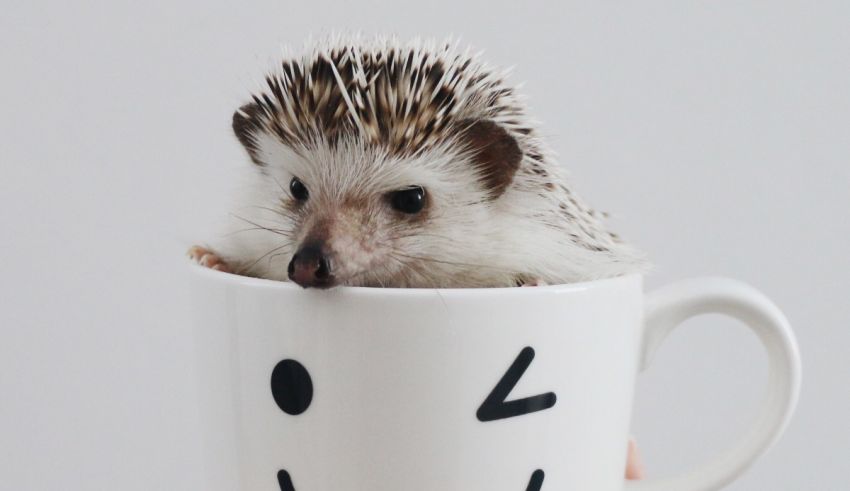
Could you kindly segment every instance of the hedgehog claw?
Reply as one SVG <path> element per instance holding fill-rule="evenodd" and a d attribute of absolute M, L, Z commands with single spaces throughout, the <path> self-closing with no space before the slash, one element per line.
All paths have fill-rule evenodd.
<path fill-rule="evenodd" d="M 201 246 L 192 246 L 187 252 L 188 257 L 200 265 L 215 270 L 225 272 L 230 272 L 231 270 L 229 266 L 215 253 Z"/>

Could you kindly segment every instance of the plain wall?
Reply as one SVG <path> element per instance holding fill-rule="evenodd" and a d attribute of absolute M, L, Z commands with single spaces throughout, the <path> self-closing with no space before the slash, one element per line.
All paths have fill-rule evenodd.
<path fill-rule="evenodd" d="M 494 64 L 516 66 L 514 81 L 523 81 L 533 110 L 584 198 L 613 214 L 612 227 L 647 251 L 658 266 L 648 279 L 649 287 L 696 275 L 728 275 L 752 283 L 775 300 L 797 328 L 806 373 L 799 411 L 784 439 L 730 490 L 850 490 L 845 464 L 850 454 L 850 361 L 850 212 L 850 3 L 843 1 L 621 1 L 528 3 L 524 2 L 311 2 L 39 1 L 3 0 L 0 18 L 0 333 L 0 490 L 194 490 L 200 473 L 191 366 L 192 348 L 182 279 L 184 247 L 209 236 L 211 224 L 227 210 L 225 196 L 246 159 L 229 129 L 231 115 L 278 57 L 281 43 L 300 45 L 306 36 L 337 29 L 443 37 L 451 33 L 482 49 Z M 729 320 L 710 316 L 690 321 L 665 344 L 651 370 L 640 379 L 634 427 L 651 475 L 664 475 L 700 461 L 730 442 L 752 418 L 765 377 L 765 359 L 754 337 Z"/>

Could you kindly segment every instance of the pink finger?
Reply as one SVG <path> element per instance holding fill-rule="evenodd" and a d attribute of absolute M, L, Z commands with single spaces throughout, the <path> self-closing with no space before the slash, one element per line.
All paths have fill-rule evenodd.
<path fill-rule="evenodd" d="M 638 480 L 644 478 L 644 469 L 638 452 L 636 443 L 634 439 L 630 439 L 628 445 L 628 457 L 626 469 L 626 479 L 631 480 Z"/>

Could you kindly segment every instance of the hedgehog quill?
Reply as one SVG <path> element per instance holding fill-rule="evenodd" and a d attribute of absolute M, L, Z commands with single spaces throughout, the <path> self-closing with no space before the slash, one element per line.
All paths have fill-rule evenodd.
<path fill-rule="evenodd" d="M 265 80 L 265 87 L 234 113 L 232 127 L 252 163 L 246 167 L 249 184 L 240 195 L 226 235 L 210 246 L 194 246 L 188 254 L 208 267 L 256 277 L 295 282 L 303 287 L 326 288 L 340 285 L 386 287 L 499 287 L 577 282 L 644 271 L 648 265 L 643 255 L 605 227 L 602 215 L 585 204 L 568 184 L 566 176 L 541 137 L 516 89 L 505 82 L 506 73 L 493 69 L 456 43 L 400 42 L 390 38 L 348 39 L 338 37 L 313 44 L 302 55 L 287 58 Z"/>

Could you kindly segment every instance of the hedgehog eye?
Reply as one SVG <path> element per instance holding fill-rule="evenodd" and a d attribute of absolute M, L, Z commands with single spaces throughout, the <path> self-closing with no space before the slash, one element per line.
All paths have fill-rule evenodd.
<path fill-rule="evenodd" d="M 396 210 L 408 214 L 415 214 L 420 212 L 423 208 L 425 204 L 425 190 L 419 186 L 415 186 L 405 189 L 396 191 L 389 193 L 389 199 L 391 206 Z"/>
<path fill-rule="evenodd" d="M 290 183 L 290 190 L 295 200 L 303 202 L 307 200 L 309 196 L 309 192 L 305 185 L 297 178 L 294 177 Z"/>

